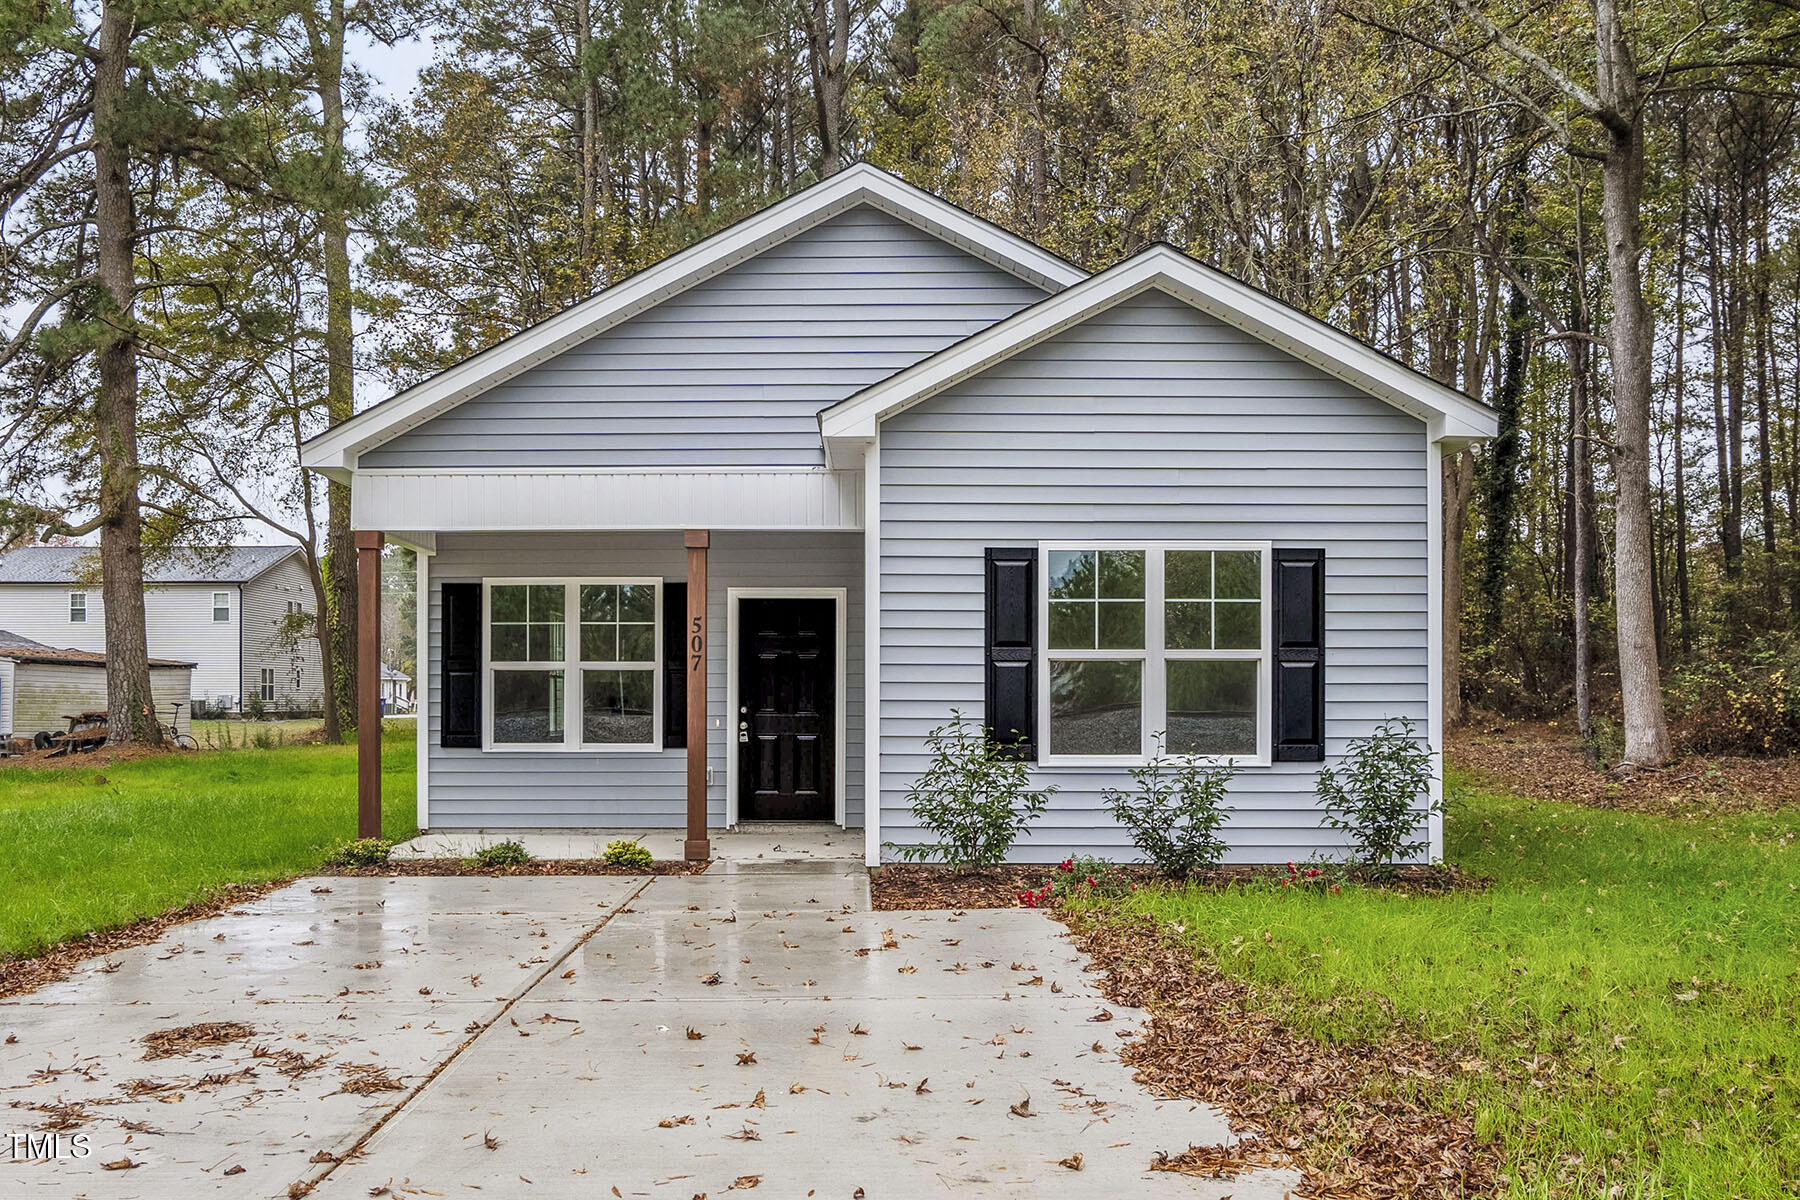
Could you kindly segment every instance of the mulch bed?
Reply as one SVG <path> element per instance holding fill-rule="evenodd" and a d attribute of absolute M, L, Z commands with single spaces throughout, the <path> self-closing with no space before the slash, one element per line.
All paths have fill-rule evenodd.
<path fill-rule="evenodd" d="M 1062 913 L 1076 946 L 1104 973 L 1102 991 L 1112 1001 L 1149 1010 L 1151 1018 L 1143 1036 L 1121 1042 L 1119 1052 L 1141 1083 L 1158 1095 L 1190 1099 L 1221 1107 L 1241 1141 L 1225 1146 L 1169 1148 L 1154 1158 L 1150 1168 L 1218 1179 L 1272 1164 L 1298 1167 L 1305 1177 L 1300 1193 L 1317 1200 L 1385 1200 L 1396 1197 L 1446 1200 L 1490 1193 L 1496 1185 L 1498 1157 L 1495 1146 L 1476 1138 L 1472 1106 L 1448 1100 L 1441 1082 L 1459 1071 L 1457 1054 L 1398 1029 L 1377 1048 L 1325 1045 L 1302 1036 L 1256 1008 L 1247 987 L 1213 970 L 1151 919 L 1108 923 Z"/>
<path fill-rule="evenodd" d="M 871 899 L 874 910 L 1019 908 L 1019 894 L 1042 888 L 1058 870 L 1055 864 L 1013 864 L 955 872 L 933 864 L 887 864 L 871 875 Z M 1405 866 L 1377 884 L 1354 870 L 1346 877 L 1353 881 L 1409 892 L 1437 894 L 1458 890 L 1481 890 L 1489 881 L 1467 875 L 1451 866 Z M 1227 866 L 1196 876 L 1191 883 L 1203 887 L 1223 888 L 1259 879 L 1279 879 L 1291 876 L 1287 865 Z M 1169 884 L 1171 880 L 1153 867 L 1127 864 L 1114 867 L 1115 879 L 1125 885 Z"/>
<path fill-rule="evenodd" d="M 680 860 L 657 860 L 646 867 L 621 867 L 590 859 L 544 859 L 513 866 L 485 866 L 457 858 L 391 860 L 384 865 L 361 867 L 324 867 L 312 874 L 339 877 L 460 876 L 592 876 L 691 875 L 704 873 L 709 864 L 705 862 L 692 863 Z"/>
<path fill-rule="evenodd" d="M 1598 771 L 1580 745 L 1572 723 L 1510 722 L 1478 715 L 1449 735 L 1448 758 L 1453 766 L 1478 771 L 1505 790 L 1530 797 L 1581 804 L 1595 808 L 1632 810 L 1668 815 L 1703 815 L 1800 807 L 1800 759 L 1689 756 L 1659 770 Z"/>
<path fill-rule="evenodd" d="M 215 891 L 204 900 L 112 929 L 78 936 L 32 957 L 0 958 L 0 999 L 31 991 L 68 977 L 83 960 L 158 941 L 172 926 L 217 916 L 287 885 L 292 879 L 278 879 L 257 883 L 227 885 Z"/>

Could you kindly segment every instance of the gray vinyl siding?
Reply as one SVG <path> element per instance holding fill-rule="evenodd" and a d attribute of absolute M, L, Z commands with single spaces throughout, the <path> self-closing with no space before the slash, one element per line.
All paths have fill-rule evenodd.
<path fill-rule="evenodd" d="M 685 749 L 638 752 L 492 751 L 441 748 L 442 585 L 486 578 L 649 576 L 680 583 L 686 576 L 681 531 L 651 533 L 479 535 L 442 535 L 429 566 L 430 619 L 428 692 L 430 828 L 513 828 L 682 827 L 685 823 Z M 846 587 L 846 775 L 843 781 L 847 825 L 862 825 L 863 574 L 861 533 L 801 534 L 714 532 L 709 553 L 708 621 L 709 825 L 718 829 L 725 819 L 727 730 L 736 724 L 726 716 L 727 589 L 734 587 Z"/>
<path fill-rule="evenodd" d="M 293 640 L 281 635 L 289 601 L 298 602 L 309 615 L 316 610 L 316 601 L 303 558 L 297 553 L 242 585 L 243 675 L 241 694 L 246 700 L 260 695 L 261 671 L 265 668 L 274 669 L 275 700 L 266 702 L 270 711 L 321 710 L 323 705 L 323 677 L 319 644 L 314 636 Z"/>
<path fill-rule="evenodd" d="M 502 469 L 727 466 L 815 466 L 824 462 L 815 416 L 822 409 L 1044 297 L 1042 290 L 877 209 L 863 206 L 828 220 L 503 383 L 360 457 L 364 469 Z"/>
<path fill-rule="evenodd" d="M 1386 716 L 1409 716 L 1423 728 L 1428 705 L 1428 580 L 1426 442 L 1422 423 L 1157 291 L 1132 299 L 885 422 L 880 440 L 881 706 L 881 828 L 884 842 L 917 840 L 904 792 L 927 764 L 923 736 L 956 706 L 972 716 L 983 710 L 983 549 L 1049 540 L 1260 540 L 1326 550 L 1327 754 L 1332 759 Z M 1343 847 L 1340 835 L 1322 828 L 1314 794 L 1315 764 L 1247 767 L 1232 784 L 1231 861 L 1280 862 Z M 1102 806 L 1103 789 L 1130 783 L 1121 767 L 1039 766 L 1035 778 L 1062 789 L 1014 858 L 1050 862 L 1075 852 L 1131 859 L 1135 848 Z"/>

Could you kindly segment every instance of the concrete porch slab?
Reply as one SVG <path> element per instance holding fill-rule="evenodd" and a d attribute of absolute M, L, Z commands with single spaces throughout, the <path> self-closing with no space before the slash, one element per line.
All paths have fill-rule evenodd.
<path fill-rule="evenodd" d="M 428 831 L 393 848 L 394 858 L 467 857 L 482 847 L 508 841 L 518 841 L 535 859 L 598 859 L 609 842 L 620 839 L 638 841 L 658 860 L 678 860 L 683 856 L 684 830 L 621 827 L 578 830 L 523 830 L 489 829 Z M 865 847 L 863 830 L 822 823 L 745 823 L 711 833 L 714 872 L 779 868 L 792 864 L 829 863 L 835 869 L 847 863 L 861 863 Z"/>

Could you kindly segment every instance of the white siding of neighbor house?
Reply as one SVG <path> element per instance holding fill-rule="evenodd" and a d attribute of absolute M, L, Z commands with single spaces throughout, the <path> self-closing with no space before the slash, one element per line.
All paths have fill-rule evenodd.
<path fill-rule="evenodd" d="M 66 731 L 68 716 L 87 711 L 104 710 L 107 706 L 106 675 L 102 665 L 13 662 L 12 666 L 12 735 L 23 737 L 42 731 Z M 181 733 L 189 732 L 189 671 L 184 668 L 160 668 L 151 670 L 151 688 L 160 721 L 168 722 L 174 701 L 182 703 L 175 723 Z"/>
<path fill-rule="evenodd" d="M 681 531 L 602 534 L 441 534 L 429 570 L 429 673 L 426 697 L 431 828 L 680 827 L 685 823 L 686 749 L 634 752 L 444 749 L 441 744 L 442 585 L 490 578 L 652 576 L 673 583 L 685 581 L 686 560 Z M 726 713 L 727 589 L 734 587 L 843 587 L 846 595 L 846 732 L 844 793 L 847 825 L 862 824 L 862 534 L 851 532 L 790 533 L 714 532 L 709 557 L 707 693 L 708 697 L 709 825 L 718 829 L 725 819 L 727 731 L 735 726 Z"/>
<path fill-rule="evenodd" d="M 1326 551 L 1326 725 L 1328 761 L 1386 716 L 1409 716 L 1423 733 L 1428 703 L 1427 447 L 1423 423 L 1169 297 L 1152 291 L 1117 306 L 886 421 L 880 438 L 881 836 L 899 844 L 919 839 L 904 793 L 927 763 L 923 736 L 956 706 L 972 716 L 983 709 L 984 550 L 1051 540 L 1263 540 Z M 1231 785 L 1230 861 L 1281 862 L 1343 847 L 1340 835 L 1322 828 L 1314 792 L 1315 763 L 1246 768 Z M 1128 838 L 1102 806 L 1102 790 L 1130 783 L 1122 767 L 1037 767 L 1035 779 L 1061 788 L 1013 858 L 1052 862 L 1072 852 L 1134 858 Z"/>
<path fill-rule="evenodd" d="M 533 470 L 560 467 L 817 466 L 824 460 L 815 417 L 820 410 L 1044 297 L 1043 290 L 875 208 L 864 206 L 845 212 L 693 287 L 360 456 L 359 469 Z"/>
<path fill-rule="evenodd" d="M 10 660 L 0 659 L 0 738 L 10 737 L 13 732 L 13 705 L 14 663 Z"/>
<path fill-rule="evenodd" d="M 244 660 L 241 693 L 246 699 L 260 695 L 261 669 L 274 669 L 275 699 L 267 703 L 270 711 L 319 710 L 323 704 L 323 678 L 317 637 L 289 638 L 281 633 L 289 601 L 298 602 L 309 615 L 317 609 L 314 594 L 303 559 L 295 554 L 243 585 Z"/>
<path fill-rule="evenodd" d="M 147 642 L 150 656 L 196 664 L 191 677 L 191 698 L 209 701 L 220 695 L 238 696 L 242 693 L 239 668 L 240 600 L 237 583 L 156 585 L 146 588 L 145 601 Z M 0 627 L 49 646 L 104 652 L 105 622 L 101 590 L 97 581 L 89 588 L 71 584 L 10 584 L 0 587 Z M 87 620 L 79 623 L 69 621 L 69 594 L 74 590 L 87 592 Z M 229 621 L 214 622 L 212 597 L 215 590 L 229 593 Z"/>

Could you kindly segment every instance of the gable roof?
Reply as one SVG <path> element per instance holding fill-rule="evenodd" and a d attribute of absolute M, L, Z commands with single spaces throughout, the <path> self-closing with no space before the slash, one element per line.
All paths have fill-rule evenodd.
<path fill-rule="evenodd" d="M 1087 277 L 1086 272 L 1038 246 L 866 163 L 858 163 L 673 255 L 403 391 L 307 441 L 302 448 L 302 464 L 340 481 L 346 481 L 359 455 L 550 358 L 641 313 L 684 290 L 859 205 L 870 205 L 1053 293 Z"/>
<path fill-rule="evenodd" d="M 145 583 L 155 585 L 193 583 L 246 583 L 298 552 L 298 546 L 233 546 L 220 549 L 183 548 L 162 559 L 145 562 Z M 76 584 L 89 582 L 98 576 L 98 548 L 91 545 L 25 547 L 0 556 L 0 584 Z"/>
<path fill-rule="evenodd" d="M 1357 339 L 1167 245 L 1157 244 L 917 363 L 821 412 L 818 421 L 830 458 L 834 442 L 858 442 L 873 436 L 879 422 L 948 388 L 1029 347 L 1054 336 L 1123 301 L 1151 289 L 1160 290 L 1335 377 L 1428 423 L 1433 440 L 1470 441 L 1494 437 L 1498 415 L 1490 408 L 1380 352 Z"/>
<path fill-rule="evenodd" d="M 104 667 L 106 657 L 100 652 L 56 648 L 0 628 L 0 658 L 22 663 L 36 663 Z M 152 658 L 147 661 L 152 669 L 169 669 L 192 668 L 197 664 L 191 662 Z"/>

